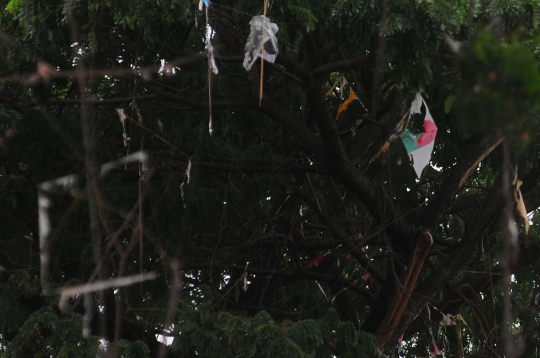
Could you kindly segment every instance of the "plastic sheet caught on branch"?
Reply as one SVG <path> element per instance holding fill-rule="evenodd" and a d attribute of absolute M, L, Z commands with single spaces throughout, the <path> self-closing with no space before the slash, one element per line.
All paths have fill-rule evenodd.
<path fill-rule="evenodd" d="M 117 108 L 116 110 L 122 125 L 123 129 L 123 142 L 125 147 L 127 148 L 128 141 L 129 139 L 127 135 L 125 123 L 126 119 L 127 118 L 123 108 Z"/>
<path fill-rule="evenodd" d="M 270 19 L 262 15 L 260 16 L 254 16 L 250 22 L 251 28 L 250 33 L 245 48 L 245 55 L 243 64 L 246 70 L 249 71 L 256 60 L 260 57 L 269 62 L 274 63 L 278 53 L 278 42 L 276 36 L 279 29 L 277 25 L 271 22 Z"/>
<path fill-rule="evenodd" d="M 219 72 L 218 68 L 216 64 L 214 54 L 214 50 L 213 46 L 211 42 L 211 35 L 207 35 L 207 37 L 205 41 L 205 49 L 207 50 L 209 67 L 213 73 L 217 75 Z"/>
<path fill-rule="evenodd" d="M 529 223 L 529 219 L 527 215 L 527 211 L 520 188 L 523 182 L 517 178 L 517 170 L 513 181 L 514 193 L 514 197 L 516 208 L 520 215 L 523 221 L 526 235 L 528 234 L 530 224 Z"/>
<path fill-rule="evenodd" d="M 442 319 L 439 323 L 439 336 L 442 328 L 451 327 L 455 327 L 456 336 L 457 338 L 457 346 L 459 358 L 464 358 L 464 352 L 462 340 L 462 327 L 468 328 L 468 326 L 461 314 L 458 314 L 454 316 L 440 312 L 442 315 Z"/>
<path fill-rule="evenodd" d="M 358 98 L 356 94 L 352 88 L 350 88 L 350 91 L 349 98 L 342 104 L 340 106 L 337 113 L 336 120 L 339 119 L 340 114 L 347 109 L 350 104 L 356 99 Z"/>

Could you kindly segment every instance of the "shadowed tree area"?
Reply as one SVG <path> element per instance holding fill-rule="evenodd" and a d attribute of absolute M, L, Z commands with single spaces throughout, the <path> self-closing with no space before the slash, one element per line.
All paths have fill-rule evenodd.
<path fill-rule="evenodd" d="M 536 210 L 540 205 L 540 136 L 540 3 L 530 0 L 290 1 L 264 0 L 215 0 L 207 7 L 194 0 L 121 1 L 107 0 L 0 0 L 0 357 L 370 357 L 383 356 L 534 357 L 540 340 L 540 234 Z M 276 62 L 256 60 L 248 72 L 242 65 L 252 17 L 264 14 L 278 26 Z M 422 133 L 427 107 L 438 129 L 430 161 L 418 179 L 399 133 Z M 418 92 L 426 100 L 419 113 L 407 116 Z"/>

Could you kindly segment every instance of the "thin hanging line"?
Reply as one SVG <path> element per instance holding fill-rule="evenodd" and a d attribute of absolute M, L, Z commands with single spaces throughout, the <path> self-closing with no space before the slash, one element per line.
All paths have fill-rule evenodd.
<path fill-rule="evenodd" d="M 261 59 L 260 78 L 259 99 L 259 106 L 261 106 L 263 95 L 263 84 L 264 64 L 264 45 L 265 41 L 264 36 L 264 31 L 262 31 L 262 35 L 261 42 L 262 46 L 261 51 Z M 263 11 L 263 16 L 266 16 L 267 10 L 267 0 L 264 0 Z"/>
<path fill-rule="evenodd" d="M 212 115 L 212 107 L 211 84 L 211 74 L 212 58 L 213 54 L 209 50 L 208 53 L 208 85 L 209 107 L 209 133 L 211 136 L 213 132 Z M 209 20 L 208 7 L 205 7 L 206 15 L 206 30 L 205 28 L 207 39 L 207 45 L 210 43 L 213 31 L 208 35 Z M 207 47 L 210 49 L 211 45 Z"/>

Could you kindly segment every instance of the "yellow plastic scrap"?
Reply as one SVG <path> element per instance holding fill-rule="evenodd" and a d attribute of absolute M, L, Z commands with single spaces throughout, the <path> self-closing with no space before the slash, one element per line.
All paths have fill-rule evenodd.
<path fill-rule="evenodd" d="M 336 120 L 339 119 L 340 114 L 347 109 L 349 104 L 356 99 L 357 99 L 357 95 L 356 94 L 353 90 L 354 89 L 350 88 L 350 94 L 348 99 L 342 104 L 340 106 L 338 110 Z"/>

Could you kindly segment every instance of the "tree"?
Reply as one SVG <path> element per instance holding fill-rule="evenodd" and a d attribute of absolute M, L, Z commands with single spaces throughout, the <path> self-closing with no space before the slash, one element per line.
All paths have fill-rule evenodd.
<path fill-rule="evenodd" d="M 175 0 L 116 2 L 91 0 L 66 1 L 0 0 L 0 125 L 1 195 L 0 350 L 1 356 L 94 356 L 104 354 L 123 356 L 331 357 L 394 355 L 401 340 L 401 356 L 425 355 L 430 339 L 449 354 L 473 356 L 533 356 L 538 340 L 538 231 L 534 212 L 540 205 L 538 182 L 540 84 L 538 34 L 540 6 L 529 0 L 491 1 L 270 1 L 267 16 L 279 26 L 276 62 L 256 62 L 250 72 L 241 67 L 252 16 L 263 13 L 263 2 L 216 0 L 203 12 L 195 1 Z M 391 135 L 418 92 L 424 97 L 438 128 L 432 160 L 418 180 L 403 145 Z M 112 287 L 59 300 L 63 287 L 112 282 Z M 105 175 L 100 175 L 101 165 L 143 150 L 151 160 L 138 163 L 119 162 Z M 210 72 L 206 39 L 211 38 L 218 75 Z M 52 229 L 46 241 L 38 235 L 46 213 Z M 51 188 L 40 184 L 69 175 L 68 185 Z M 406 124 L 414 132 L 421 132 L 421 115 L 414 115 Z M 136 278 L 153 271 L 158 277 L 142 282 Z M 344 111 L 342 105 L 352 92 L 358 95 Z M 121 285 L 112 278 L 134 278 L 130 285 Z M 259 105 L 260 80 L 264 91 Z"/>

